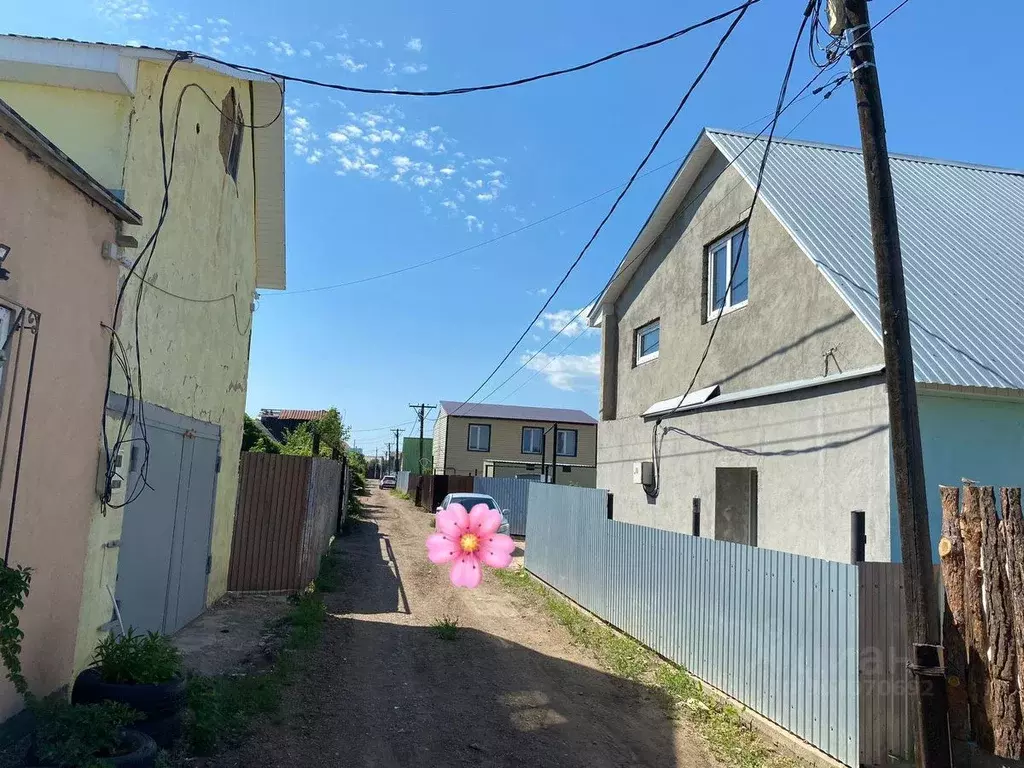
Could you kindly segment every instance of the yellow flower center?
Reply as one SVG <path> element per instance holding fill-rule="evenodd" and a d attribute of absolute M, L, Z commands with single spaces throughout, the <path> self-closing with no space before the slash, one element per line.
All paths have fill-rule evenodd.
<path fill-rule="evenodd" d="M 473 534 L 464 534 L 460 540 L 460 547 L 464 553 L 472 553 L 478 550 L 480 545 L 479 538 Z"/>

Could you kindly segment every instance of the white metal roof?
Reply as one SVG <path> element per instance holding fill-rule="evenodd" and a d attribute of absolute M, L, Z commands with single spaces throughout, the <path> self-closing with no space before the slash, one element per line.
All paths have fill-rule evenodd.
<path fill-rule="evenodd" d="M 1024 390 L 1024 172 L 902 155 L 890 156 L 896 197 L 917 381 L 926 383 Z M 881 333 L 862 155 L 858 149 L 798 141 L 773 141 L 760 196 L 761 200 L 879 341 Z M 753 189 L 766 141 L 750 134 L 704 130 L 626 256 L 590 319 L 598 323 L 601 305 L 615 299 L 643 260 L 635 257 L 660 235 L 705 163 L 717 149 L 733 164 Z"/>

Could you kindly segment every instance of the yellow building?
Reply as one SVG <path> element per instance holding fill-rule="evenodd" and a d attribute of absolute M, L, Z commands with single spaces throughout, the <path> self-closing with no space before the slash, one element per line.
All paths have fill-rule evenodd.
<path fill-rule="evenodd" d="M 0 35 L 0 96 L 92 175 L 143 216 L 143 226 L 122 226 L 118 239 L 122 283 L 126 280 L 116 327 L 118 344 L 107 406 L 107 450 L 99 440 L 97 496 L 93 505 L 76 653 L 76 669 L 86 664 L 100 635 L 119 616 L 111 599 L 116 595 L 122 621 L 147 629 L 174 631 L 226 590 L 237 486 L 252 314 L 256 288 L 285 288 L 283 90 L 276 82 L 207 63 L 175 60 L 173 54 L 158 50 Z M 130 370 L 130 385 L 120 370 L 122 363 Z"/>

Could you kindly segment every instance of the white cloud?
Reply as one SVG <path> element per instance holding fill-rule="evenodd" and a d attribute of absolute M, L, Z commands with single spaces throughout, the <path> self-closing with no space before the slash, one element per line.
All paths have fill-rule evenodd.
<path fill-rule="evenodd" d="M 540 319 L 536 322 L 536 326 L 554 332 L 559 332 L 568 337 L 575 337 L 585 333 L 595 333 L 596 329 L 590 328 L 587 323 L 587 318 L 594 304 L 590 304 L 581 310 L 567 309 L 544 313 Z"/>
<path fill-rule="evenodd" d="M 467 225 L 467 229 L 470 231 L 474 230 L 478 231 L 482 230 L 483 222 L 477 217 L 469 213 L 464 219 Z"/>
<path fill-rule="evenodd" d="M 325 46 L 323 42 L 317 41 L 311 41 L 310 46 L 320 51 L 324 50 Z"/>
<path fill-rule="evenodd" d="M 463 184 L 469 189 L 483 189 L 484 183 L 482 179 L 478 179 L 474 181 L 467 179 L 463 179 Z"/>
<path fill-rule="evenodd" d="M 405 156 L 399 156 L 391 157 L 391 163 L 395 168 L 397 173 L 402 174 L 406 173 L 414 167 L 414 164 L 411 159 Z"/>
<path fill-rule="evenodd" d="M 153 11 L 146 0 L 98 0 L 94 6 L 97 13 L 109 20 L 114 22 L 139 21 L 149 18 L 153 15 Z"/>
<path fill-rule="evenodd" d="M 412 38 L 408 40 L 405 46 L 407 50 L 418 52 L 422 51 L 422 42 L 420 38 Z"/>
<path fill-rule="evenodd" d="M 342 131 L 333 131 L 328 134 L 328 138 L 331 142 L 336 143 L 344 143 L 350 140 L 349 139 L 348 135 Z"/>
<path fill-rule="evenodd" d="M 311 55 L 311 51 L 307 48 L 305 48 L 300 51 L 300 55 L 305 58 L 310 58 L 312 54 Z"/>
<path fill-rule="evenodd" d="M 477 195 L 476 199 L 482 202 L 490 202 L 494 200 L 495 196 L 493 193 L 483 193 Z"/>
<path fill-rule="evenodd" d="M 337 53 L 335 54 L 328 54 L 323 58 L 328 61 L 337 63 L 349 72 L 355 73 L 366 69 L 367 64 L 363 62 L 358 62 L 350 55 L 346 53 Z"/>
<path fill-rule="evenodd" d="M 401 71 L 406 74 L 416 74 L 421 73 L 427 70 L 428 68 L 426 64 L 407 64 L 402 67 Z"/>
<path fill-rule="evenodd" d="M 382 70 L 383 73 L 389 75 L 393 74 L 395 72 L 396 66 L 394 62 L 391 59 L 387 59 L 386 66 L 384 70 Z"/>
<path fill-rule="evenodd" d="M 270 39 L 266 44 L 269 49 L 276 55 L 282 55 L 290 57 L 294 55 L 296 51 L 293 46 L 286 41 L 280 41 L 276 39 Z"/>
<path fill-rule="evenodd" d="M 448 166 L 441 168 L 439 172 L 446 176 L 451 176 L 457 172 L 455 168 Z"/>
<path fill-rule="evenodd" d="M 487 167 L 494 165 L 494 160 L 484 157 L 486 158 L 478 158 L 473 161 L 475 165 L 482 168 Z"/>
<path fill-rule="evenodd" d="M 598 377 L 600 365 L 600 353 L 588 355 L 570 355 L 554 356 L 541 352 L 530 361 L 530 354 L 522 354 L 520 362 L 529 369 L 542 373 L 551 386 L 566 391 L 574 391 L 585 386 L 592 386 Z"/>
<path fill-rule="evenodd" d="M 308 154 L 306 158 L 306 162 L 310 164 L 318 164 L 323 157 L 323 152 L 319 149 L 314 149 Z"/>

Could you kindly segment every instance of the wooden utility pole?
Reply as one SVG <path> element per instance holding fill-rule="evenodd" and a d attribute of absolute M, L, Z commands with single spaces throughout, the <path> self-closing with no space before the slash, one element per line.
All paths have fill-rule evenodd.
<path fill-rule="evenodd" d="M 400 468 L 400 460 L 401 450 L 399 440 L 400 442 L 400 435 L 404 430 L 396 428 L 392 430 L 395 436 L 395 447 L 394 468 L 394 472 L 396 475 Z"/>
<path fill-rule="evenodd" d="M 423 474 L 423 449 L 425 415 L 436 407 L 422 403 L 420 404 L 410 404 L 410 406 L 416 413 L 419 424 L 419 444 L 417 474 Z"/>
<path fill-rule="evenodd" d="M 934 583 L 928 513 L 910 329 L 893 185 L 886 141 L 882 103 L 866 0 L 830 0 L 830 10 L 837 18 L 837 27 L 843 31 L 850 60 L 860 127 L 879 300 L 892 451 L 904 577 L 908 638 L 912 647 L 909 667 L 914 675 L 913 695 L 917 729 L 917 762 L 924 768 L 944 768 L 951 765 L 947 694 L 936 594 Z"/>

